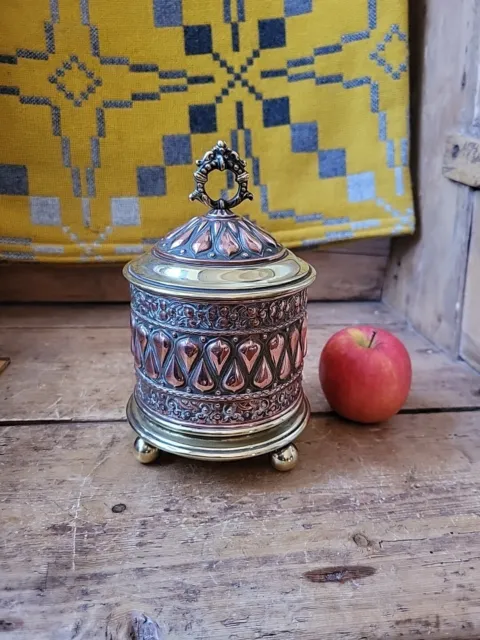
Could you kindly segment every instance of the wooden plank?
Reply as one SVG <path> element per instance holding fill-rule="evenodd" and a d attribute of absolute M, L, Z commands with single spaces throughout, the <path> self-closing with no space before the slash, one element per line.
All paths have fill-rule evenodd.
<path fill-rule="evenodd" d="M 61 304 L 18 304 L 4 305 L 0 315 L 0 328 L 22 328 L 91 327 L 126 327 L 129 323 L 129 307 L 126 303 L 112 304 L 79 304 L 73 305 Z M 396 312 L 381 302 L 316 302 L 309 322 L 319 324 L 338 325 L 375 323 L 388 325 L 405 323 Z"/>
<path fill-rule="evenodd" d="M 23 331 L 6 327 L 0 332 L 0 352 L 11 357 L 11 365 L 0 377 L 0 421 L 46 420 L 110 420 L 123 419 L 126 401 L 133 388 L 133 363 L 129 348 L 129 331 L 126 319 L 123 327 L 107 327 L 95 324 L 90 314 L 89 327 L 27 328 Z M 410 409 L 480 406 L 480 377 L 463 363 L 452 364 L 447 356 L 401 323 L 387 325 L 405 344 L 412 356 L 414 375 L 412 392 L 406 406 Z M 309 351 L 306 362 L 304 384 L 314 412 L 329 411 L 319 387 L 317 372 L 319 354 L 328 337 L 340 328 L 338 324 L 326 324 L 328 316 L 323 305 L 314 302 L 309 308 Z M 382 314 L 376 315 L 374 307 L 368 323 L 366 313 L 358 319 L 363 324 L 382 324 Z M 348 325 L 357 321 L 352 312 Z M 342 313 L 348 314 L 348 304 L 344 303 L 346 308 Z M 101 305 L 96 311 L 102 315 Z"/>
<path fill-rule="evenodd" d="M 133 610 L 129 607 L 124 607 L 117 611 L 108 619 L 106 627 L 105 640 L 163 640 L 164 634 L 157 622 L 149 616 L 144 613 Z"/>
<path fill-rule="evenodd" d="M 38 328 L 66 328 L 125 327 L 129 325 L 129 319 L 130 311 L 129 304 L 125 303 L 113 304 L 109 303 L 99 304 L 89 304 L 79 303 L 74 305 L 64 303 L 48 304 L 13 304 L 3 305 L 0 316 L 0 330 L 7 328 L 27 329 Z M 380 308 L 385 308 L 381 303 L 377 303 Z"/>
<path fill-rule="evenodd" d="M 478 197 L 467 187 L 451 181 L 442 176 L 442 167 L 446 134 L 453 129 L 474 130 L 478 121 L 480 106 L 478 99 L 480 15 L 478 0 L 419 0 L 411 3 L 412 80 L 413 90 L 412 96 L 413 124 L 412 168 L 417 198 L 417 212 L 419 219 L 419 230 L 415 238 L 395 240 L 384 288 L 385 299 L 410 320 L 422 334 L 454 355 L 458 356 L 463 295 L 472 213 L 473 209 L 478 206 Z"/>
<path fill-rule="evenodd" d="M 453 133 L 447 137 L 443 166 L 443 175 L 451 180 L 476 188 L 480 187 L 480 139 L 472 136 L 468 136 L 458 133 Z"/>
<path fill-rule="evenodd" d="M 404 407 L 406 411 L 451 408 L 473 408 L 480 407 L 480 376 L 462 362 L 454 362 L 441 350 L 435 347 L 408 327 L 386 327 L 403 342 L 410 354 L 412 361 L 413 375 L 411 391 Z M 311 326 L 309 330 L 309 343 L 304 372 L 304 387 L 314 413 L 330 410 L 319 386 L 318 377 L 318 364 L 320 353 L 326 341 L 339 328 L 327 326 Z"/>
<path fill-rule="evenodd" d="M 309 289 L 309 297 L 312 301 L 316 300 L 333 301 L 366 300 L 380 300 L 388 261 L 386 256 L 374 256 L 335 252 L 321 251 L 313 251 L 297 252 L 302 257 L 316 268 L 317 278 Z"/>
<path fill-rule="evenodd" d="M 328 243 L 319 246 L 314 250 L 332 253 L 349 253 L 357 255 L 367 255 L 390 256 L 391 240 L 389 237 L 379 237 L 377 238 L 369 238 L 352 240 L 341 242 Z M 293 250 L 300 255 L 307 250 Z"/>
<path fill-rule="evenodd" d="M 9 366 L 10 362 L 11 361 L 9 357 L 0 357 L 0 374 Z"/>
<path fill-rule="evenodd" d="M 473 221 L 473 225 L 468 262 L 462 330 L 461 351 L 461 356 L 473 367 L 480 371 L 480 304 L 479 289 L 480 267 L 480 219 L 477 214 Z"/>
<path fill-rule="evenodd" d="M 15 263 L 0 263 L 0 302 L 123 302 L 129 299 L 128 285 L 121 273 L 122 264 L 75 264 Z M 311 291 L 311 299 L 336 300 L 379 300 L 388 259 L 390 241 L 387 237 L 324 245 L 318 250 L 299 250 L 298 254 L 314 265 L 318 272 L 317 280 Z"/>
<path fill-rule="evenodd" d="M 122 265 L 116 264 L 59 264 L 37 263 L 20 263 L 13 262 L 0 264 L 0 302 L 122 302 L 128 300 L 129 295 L 128 284 L 122 275 Z"/>
<path fill-rule="evenodd" d="M 300 464 L 292 473 L 280 475 L 269 468 L 266 459 L 221 465 L 192 462 L 165 456 L 162 464 L 142 468 L 131 456 L 132 434 L 126 424 L 34 425 L 25 428 L 5 427 L 0 430 L 3 456 L 0 477 L 2 518 L 0 568 L 3 625 L 11 639 L 62 640 L 103 640 L 120 612 L 136 609 L 154 617 L 166 638 L 207 638 L 211 640 L 266 638 L 313 640 L 382 640 L 386 638 L 478 639 L 480 630 L 480 603 L 477 590 L 480 567 L 479 412 L 430 415 L 399 415 L 382 427 L 358 427 L 326 417 L 315 417 L 299 442 Z"/>

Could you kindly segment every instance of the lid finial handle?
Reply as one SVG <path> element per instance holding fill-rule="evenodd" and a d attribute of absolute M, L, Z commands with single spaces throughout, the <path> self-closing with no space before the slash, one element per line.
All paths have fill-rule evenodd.
<path fill-rule="evenodd" d="M 195 190 L 190 194 L 189 198 L 191 201 L 198 200 L 213 210 L 222 211 L 231 209 L 242 203 L 245 199 L 252 200 L 254 195 L 248 191 L 248 183 L 249 175 L 246 170 L 246 163 L 240 158 L 238 154 L 227 146 L 225 142 L 219 141 L 210 151 L 206 152 L 202 159 L 196 161 L 198 168 L 194 173 L 195 185 Z M 233 198 L 225 200 L 224 199 L 212 200 L 206 191 L 205 186 L 208 180 L 208 174 L 214 170 L 224 171 L 227 170 L 232 172 L 238 185 L 237 193 Z"/>

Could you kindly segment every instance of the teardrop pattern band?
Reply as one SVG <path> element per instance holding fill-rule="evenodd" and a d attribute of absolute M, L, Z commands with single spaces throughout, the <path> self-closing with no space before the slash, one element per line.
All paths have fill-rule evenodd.
<path fill-rule="evenodd" d="M 135 365 L 148 377 L 167 388 L 176 389 L 180 392 L 223 395 L 231 393 L 248 393 L 273 387 L 280 382 L 285 382 L 302 369 L 306 350 L 305 337 L 306 320 L 296 321 L 283 330 L 264 334 L 256 334 L 246 340 L 240 341 L 236 337 L 188 336 L 146 326 L 132 317 L 133 352 L 135 357 Z"/>
<path fill-rule="evenodd" d="M 263 301 L 241 305 L 237 304 L 212 304 L 206 305 L 175 301 L 176 327 L 165 323 L 159 313 L 171 306 L 171 300 L 157 300 L 155 308 L 146 315 L 144 292 L 140 292 L 143 300 L 139 311 L 139 295 L 133 295 L 131 320 L 132 346 L 137 374 L 136 399 L 151 411 L 192 424 L 229 425 L 245 422 L 246 418 L 239 410 L 243 407 L 249 423 L 275 416 L 282 412 L 299 399 L 301 392 L 301 378 L 306 348 L 306 296 L 303 292 L 271 301 Z M 200 332 L 197 322 L 200 310 L 209 330 Z M 222 318 L 235 325 L 218 332 L 218 321 Z M 239 330 L 239 321 L 244 328 L 255 318 L 255 331 Z M 184 327 L 179 319 L 191 319 L 196 328 Z"/>

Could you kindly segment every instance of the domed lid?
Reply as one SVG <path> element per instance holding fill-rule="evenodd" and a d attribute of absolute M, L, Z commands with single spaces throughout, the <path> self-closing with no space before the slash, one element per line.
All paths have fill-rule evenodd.
<path fill-rule="evenodd" d="M 213 209 L 203 217 L 196 217 L 171 232 L 157 243 L 153 249 L 153 253 L 160 258 L 171 258 L 175 256 L 179 261 L 191 263 L 193 262 L 230 264 L 234 262 L 237 264 L 264 261 L 286 253 L 285 249 L 269 234 L 261 230 L 246 218 L 240 218 L 228 209 Z"/>
<path fill-rule="evenodd" d="M 154 293 L 200 299 L 237 299 L 268 297 L 300 290 L 312 283 L 316 276 L 313 268 L 281 245 L 269 234 L 245 217 L 238 216 L 231 210 L 246 199 L 252 200 L 253 196 L 248 190 L 248 175 L 245 162 L 223 142 L 219 141 L 197 164 L 198 168 L 194 173 L 195 188 L 189 200 L 199 200 L 211 208 L 206 215 L 194 218 L 172 231 L 156 243 L 150 252 L 133 260 L 124 267 L 124 275 L 132 284 Z M 233 198 L 212 200 L 205 189 L 209 173 L 214 170 L 233 172 L 238 186 L 237 192 Z"/>

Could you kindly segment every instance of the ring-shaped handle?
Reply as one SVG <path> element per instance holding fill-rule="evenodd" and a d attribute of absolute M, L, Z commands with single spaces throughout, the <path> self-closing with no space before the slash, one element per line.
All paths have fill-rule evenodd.
<path fill-rule="evenodd" d="M 195 186 L 195 190 L 189 195 L 190 201 L 197 200 L 214 210 L 221 210 L 232 209 L 247 199 L 252 200 L 254 195 L 248 191 L 248 183 L 249 175 L 246 169 L 246 163 L 240 158 L 238 154 L 227 146 L 225 142 L 219 141 L 211 150 L 206 153 L 201 160 L 197 160 L 196 164 L 199 168 L 194 172 Z M 209 173 L 215 170 L 223 171 L 228 170 L 234 174 L 235 180 L 238 186 L 237 193 L 231 199 L 223 199 L 213 200 L 206 191 L 205 187 L 208 180 Z"/>

